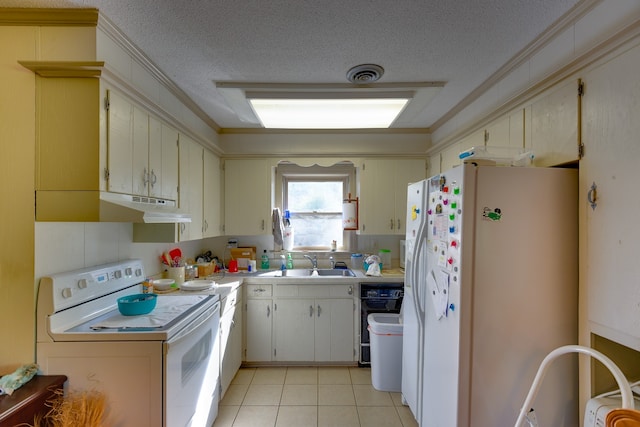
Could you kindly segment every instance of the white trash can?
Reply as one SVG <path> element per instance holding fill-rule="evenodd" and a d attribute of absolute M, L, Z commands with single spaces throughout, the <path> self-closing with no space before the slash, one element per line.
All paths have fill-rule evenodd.
<path fill-rule="evenodd" d="M 373 313 L 368 315 L 368 327 L 370 338 L 371 366 L 372 384 L 375 389 L 380 391 L 397 392 L 401 392 L 402 374 L 402 352 L 403 326 L 399 320 L 399 314 L 389 313 Z"/>

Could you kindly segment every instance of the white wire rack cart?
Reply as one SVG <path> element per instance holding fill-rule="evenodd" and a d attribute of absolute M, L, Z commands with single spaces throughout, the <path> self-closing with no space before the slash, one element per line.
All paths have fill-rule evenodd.
<path fill-rule="evenodd" d="M 558 348 L 550 352 L 543 360 L 538 370 L 515 424 L 515 427 L 521 427 L 526 419 L 530 427 L 537 427 L 537 423 L 532 405 L 536 397 L 540 385 L 550 364 L 557 358 L 565 354 L 572 353 L 584 354 L 599 360 L 611 372 L 617 383 L 622 397 L 622 409 L 634 409 L 634 403 L 632 391 L 629 383 L 620 369 L 613 361 L 603 354 L 589 347 L 576 345 L 566 345 Z"/>

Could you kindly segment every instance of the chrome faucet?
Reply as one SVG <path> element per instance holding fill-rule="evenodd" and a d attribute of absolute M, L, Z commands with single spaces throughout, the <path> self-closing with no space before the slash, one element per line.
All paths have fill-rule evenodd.
<path fill-rule="evenodd" d="M 330 256 L 330 265 L 331 269 L 334 269 L 335 267 L 335 260 L 333 256 Z"/>
<path fill-rule="evenodd" d="M 309 255 L 304 254 L 303 257 L 308 259 L 312 264 L 312 268 L 315 269 L 317 269 L 317 255 L 315 255 L 312 257 Z"/>

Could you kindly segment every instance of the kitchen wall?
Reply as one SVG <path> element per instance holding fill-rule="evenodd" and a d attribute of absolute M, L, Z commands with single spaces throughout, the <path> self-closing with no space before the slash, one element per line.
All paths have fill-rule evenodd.
<path fill-rule="evenodd" d="M 54 26 L 40 27 L 33 25 L 3 26 L 4 16 L 0 13 L 0 118 L 0 143 L 2 150 L 0 157 L 0 197 L 3 207 L 0 211 L 0 310 L 2 317 L 0 332 L 0 375 L 11 372 L 21 365 L 34 362 L 35 334 L 35 305 L 36 289 L 34 285 L 35 233 L 34 227 L 35 143 L 35 78 L 33 73 L 17 64 L 19 60 L 31 61 L 36 60 L 51 61 L 56 60 L 79 61 L 95 57 L 95 29 L 88 25 L 79 25 L 73 28 Z M 58 252 L 50 256 L 62 256 Z"/>
<path fill-rule="evenodd" d="M 256 246 L 258 258 L 264 248 L 270 253 L 272 268 L 279 268 L 279 252 L 273 253 L 273 236 L 222 236 L 214 238 L 175 243 L 133 243 L 131 223 L 82 223 L 36 222 L 35 227 L 35 270 L 36 286 L 39 279 L 43 276 L 76 269 L 133 258 L 142 259 L 147 275 L 152 276 L 162 274 L 163 268 L 159 258 L 163 252 L 179 246 L 185 257 L 195 258 L 199 254 L 209 250 L 222 261 L 228 261 L 229 255 L 227 248 L 228 239 L 232 238 L 237 240 L 240 246 Z M 392 265 L 398 266 L 399 246 L 400 236 L 356 236 L 357 247 L 352 252 L 377 253 L 378 249 L 387 248 L 392 250 Z M 317 252 L 320 266 L 329 264 L 329 256 L 334 256 L 336 260 L 342 260 L 349 264 L 351 251 L 333 253 Z M 294 252 L 295 267 L 306 267 L 308 262 L 300 252 Z"/>

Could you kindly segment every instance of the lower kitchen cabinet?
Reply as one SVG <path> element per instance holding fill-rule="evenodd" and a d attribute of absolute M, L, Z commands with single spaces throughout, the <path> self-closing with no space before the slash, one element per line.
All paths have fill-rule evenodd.
<path fill-rule="evenodd" d="M 272 360 L 272 325 L 273 303 L 271 297 L 271 285 L 246 285 L 245 316 L 245 351 L 244 360 L 248 362 L 263 362 Z"/>
<path fill-rule="evenodd" d="M 274 360 L 281 361 L 294 361 L 339 362 L 352 361 L 354 357 L 353 299 L 275 299 L 274 304 Z"/>
<path fill-rule="evenodd" d="M 353 362 L 355 358 L 355 335 L 353 286 L 329 284 L 315 285 L 304 285 L 275 284 L 270 286 L 256 285 L 248 285 L 246 300 L 246 342 L 245 361 L 250 362 Z"/>
<path fill-rule="evenodd" d="M 314 299 L 279 299 L 274 302 L 274 359 L 278 361 L 311 361 L 315 360 L 314 351 L 315 334 L 314 329 L 315 320 L 314 313 Z"/>
<path fill-rule="evenodd" d="M 354 299 L 328 299 L 316 300 L 315 343 L 315 361 L 350 361 L 354 360 L 354 330 L 353 326 L 354 312 Z"/>
<path fill-rule="evenodd" d="M 237 372 L 242 362 L 242 313 L 241 309 L 242 305 L 242 287 L 238 287 L 229 294 L 220 306 L 224 306 L 223 312 L 220 319 L 220 397 L 223 397 Z"/>

